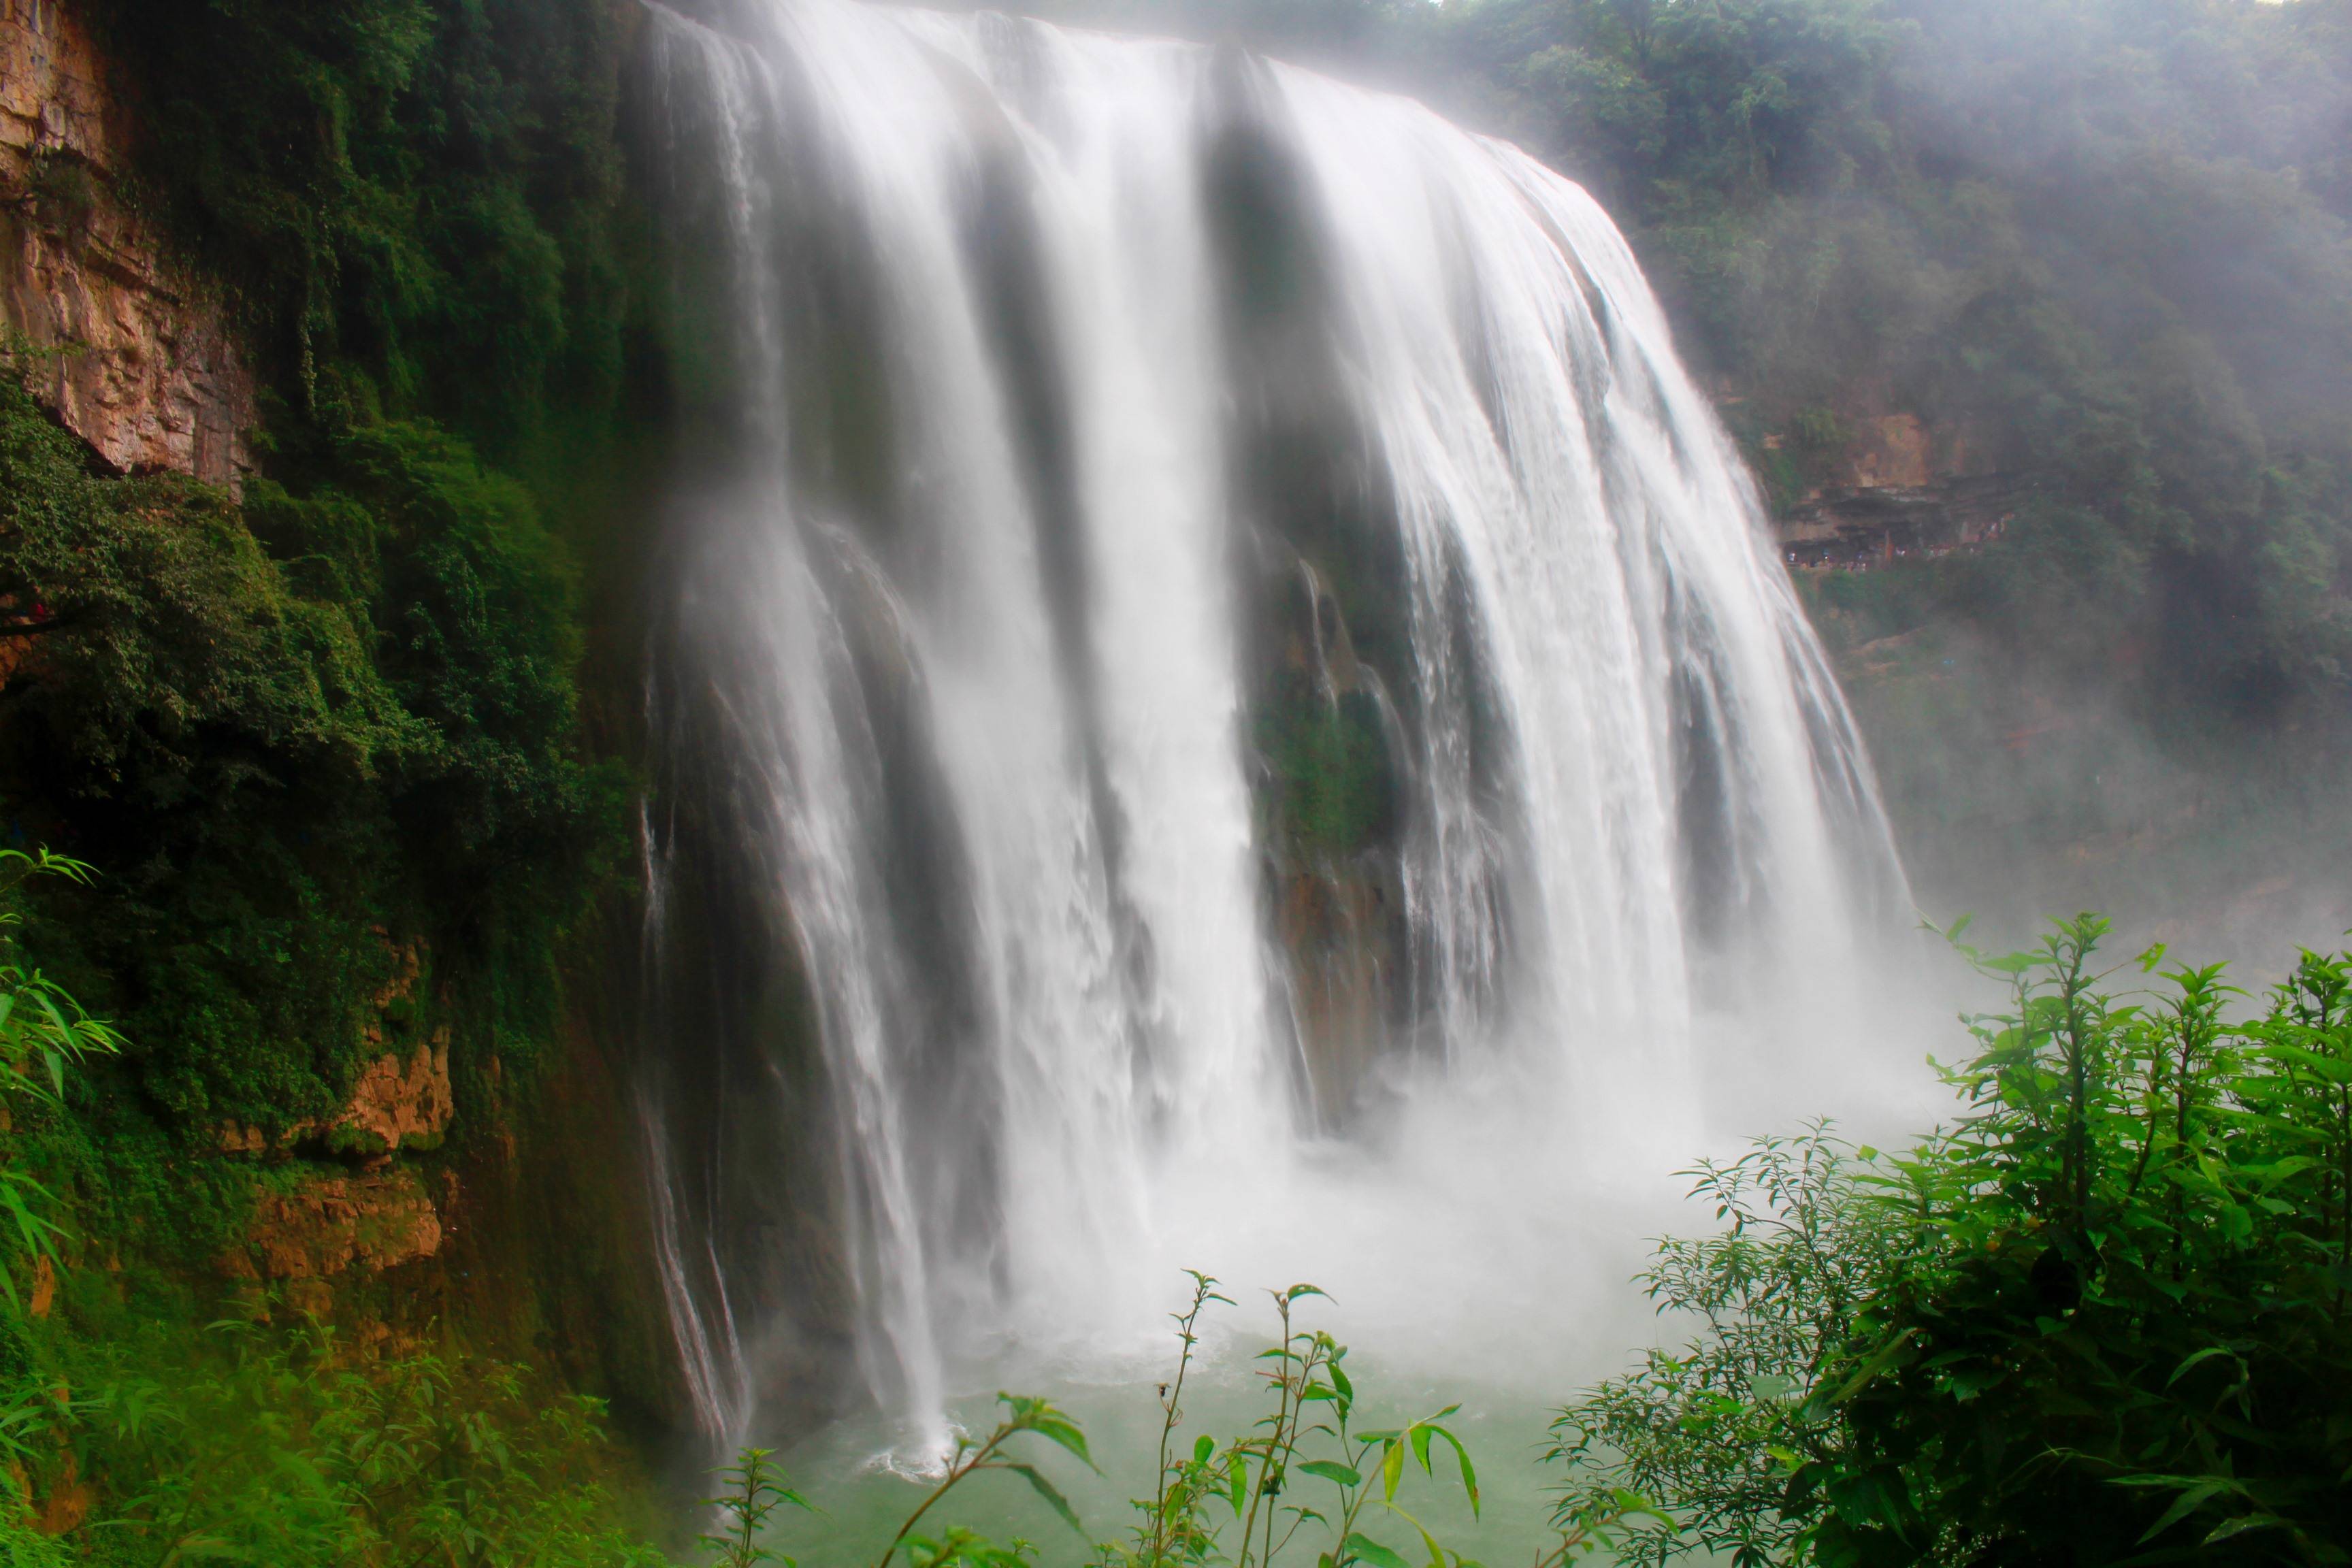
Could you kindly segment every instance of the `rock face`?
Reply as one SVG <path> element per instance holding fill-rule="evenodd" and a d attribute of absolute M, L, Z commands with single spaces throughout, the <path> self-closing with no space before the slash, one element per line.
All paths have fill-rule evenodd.
<path fill-rule="evenodd" d="M 120 472 L 173 470 L 234 487 L 246 463 L 242 432 L 252 424 L 255 392 L 218 304 L 165 263 L 155 226 L 134 214 L 117 194 L 127 130 L 107 90 L 89 35 L 62 0 L 0 0 L 0 312 L 8 329 L 39 351 L 31 378 L 35 392 L 65 425 Z"/>
<path fill-rule="evenodd" d="M 336 1131 L 379 1143 L 386 1153 L 405 1147 L 428 1148 L 436 1145 L 454 1114 L 454 1098 L 449 1076 L 447 1033 L 440 1030 L 430 1043 L 420 1044 L 407 1058 L 393 1054 L 375 1058 L 362 1072 L 346 1110 L 335 1125 Z"/>
<path fill-rule="evenodd" d="M 323 1144 L 327 1153 L 380 1163 L 404 1148 L 420 1151 L 436 1149 L 455 1114 L 455 1098 L 449 1072 L 449 1031 L 445 1025 L 409 1049 L 385 1048 L 388 1039 L 415 1026 L 416 992 L 425 952 L 421 942 L 393 946 L 394 973 L 373 1001 L 373 1019 L 362 1026 L 362 1043 L 383 1053 L 371 1058 L 361 1069 L 344 1106 L 330 1120 L 304 1120 L 283 1126 L 274 1137 L 259 1126 L 231 1124 L 218 1130 L 216 1143 L 222 1152 L 251 1154 L 283 1153 Z"/>
<path fill-rule="evenodd" d="M 1810 492 L 1775 523 L 1787 559 L 1791 565 L 1818 569 L 1869 569 L 1912 557 L 1969 551 L 2000 537 L 2019 509 L 2031 499 L 2031 487 L 2018 476 L 1990 469 L 1964 429 L 1932 429 L 1915 415 L 1901 412 L 1849 417 L 1852 433 L 1839 459 L 1834 481 Z"/>
<path fill-rule="evenodd" d="M 395 1047 L 372 1059 L 361 1072 L 347 1105 L 329 1129 L 330 1141 L 345 1152 L 389 1154 L 403 1148 L 427 1149 L 437 1146 L 456 1110 L 449 1072 L 449 1033 L 445 1026 L 405 1053 Z M 394 947 L 394 973 L 373 1001 L 374 1020 L 365 1026 L 364 1038 L 371 1046 L 383 1047 L 415 1019 L 417 990 L 426 953 L 421 942 Z"/>
<path fill-rule="evenodd" d="M 279 1179 L 291 1184 L 262 1192 L 242 1241 L 217 1259 L 219 1271 L 233 1279 L 285 1284 L 289 1303 L 324 1312 L 332 1300 L 331 1280 L 352 1270 L 372 1273 L 438 1254 L 445 1237 L 443 1212 L 418 1173 L 394 1158 L 402 1151 L 436 1148 L 455 1115 L 446 1028 L 417 1039 L 416 994 L 426 964 L 424 946 L 390 943 L 391 971 L 361 1035 L 365 1046 L 383 1052 L 366 1060 L 343 1107 L 331 1119 L 298 1121 L 272 1135 L 257 1126 L 223 1128 L 218 1143 L 224 1152 L 310 1156 Z M 444 1173 L 444 1201 L 455 1200 L 454 1179 Z M 410 1048 L 395 1043 L 404 1034 L 416 1042 Z M 327 1162 L 357 1160 L 360 1169 Z"/>
<path fill-rule="evenodd" d="M 306 1174 L 291 1189 L 265 1194 L 257 1205 L 244 1243 L 222 1259 L 222 1271 L 232 1278 L 283 1281 L 327 1279 L 355 1268 L 374 1272 L 438 1253 L 444 1237 L 440 1215 L 421 1178 L 404 1168 L 351 1175 Z"/>
<path fill-rule="evenodd" d="M 1915 414 L 1900 413 L 1864 419 L 1846 455 L 1849 484 L 1852 489 L 1920 488 L 1931 482 L 1932 441 L 1921 420 Z M 1955 473 L 1963 470 L 1966 458 L 1955 454 L 1943 467 Z"/>
<path fill-rule="evenodd" d="M 1396 904 L 1383 866 L 1363 865 L 1344 870 L 1296 870 L 1280 878 L 1276 932 L 1292 963 L 1291 1005 L 1309 1104 L 1320 1130 L 1341 1130 L 1354 1113 L 1395 1030 L 1393 955 L 1398 946 Z"/>

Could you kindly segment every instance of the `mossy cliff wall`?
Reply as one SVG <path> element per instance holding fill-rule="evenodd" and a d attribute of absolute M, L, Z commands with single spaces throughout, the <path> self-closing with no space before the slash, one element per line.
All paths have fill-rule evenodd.
<path fill-rule="evenodd" d="M 663 436 L 642 306 L 613 131 L 622 8 L 591 5 L 238 7 L 8 0 L 0 5 L 0 299 L 12 334 L 0 383 L 0 837 L 73 853 L 97 869 L 91 888 L 40 889 L 26 931 L 35 957 L 129 1037 L 130 1049 L 78 1083 L 70 1114 L 15 1135 L 73 1213 L 69 1273 L 146 1315 L 320 1317 L 358 1338 L 440 1336 L 549 1369 L 650 1436 L 683 1420 L 650 1250 L 630 1090 L 637 897 L 628 825 L 635 737 L 635 573 Z"/>

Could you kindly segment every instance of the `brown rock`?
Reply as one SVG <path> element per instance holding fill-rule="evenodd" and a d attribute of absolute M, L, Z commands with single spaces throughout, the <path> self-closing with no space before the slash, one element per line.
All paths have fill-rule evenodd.
<path fill-rule="evenodd" d="M 346 1110 L 335 1123 L 336 1131 L 353 1131 L 380 1142 L 384 1152 L 436 1142 L 454 1115 L 454 1097 L 448 1071 L 448 1049 L 446 1031 L 437 1031 L 432 1041 L 420 1044 L 405 1060 L 394 1053 L 374 1059 L 362 1073 Z"/>
<path fill-rule="evenodd" d="M 1283 879 L 1276 927 L 1295 968 L 1290 1000 L 1305 1067 L 1308 1096 L 1317 1121 L 1325 1128 L 1344 1127 L 1391 1037 L 1391 912 L 1381 879 L 1360 868 L 1351 872 L 1301 870 Z"/>
<path fill-rule="evenodd" d="M 1862 420 L 1846 457 L 1850 468 L 1849 483 L 1854 489 L 1916 488 L 1928 484 L 1931 477 L 1931 443 L 1927 429 L 1916 415 L 1898 413 Z"/>
<path fill-rule="evenodd" d="M 121 200 L 116 189 L 125 133 L 86 29 L 61 0 L 0 0 L 0 316 L 36 348 L 59 351 L 38 358 L 29 379 L 37 395 L 74 432 L 119 471 L 175 470 L 234 487 L 247 462 L 242 435 L 254 417 L 254 386 L 231 338 L 222 305 L 164 261 L 161 234 Z"/>
<path fill-rule="evenodd" d="M 330 1152 L 380 1162 L 404 1147 L 428 1149 L 436 1146 L 455 1114 L 454 1094 L 449 1075 L 449 1034 L 444 1026 L 406 1053 L 395 1049 L 372 1058 L 364 1065 L 342 1110 L 325 1121 L 307 1120 L 288 1125 L 274 1138 L 257 1126 L 230 1123 L 216 1129 L 215 1146 L 225 1153 L 263 1154 L 289 1152 L 301 1144 L 324 1142 Z M 379 1047 L 412 1018 L 414 992 L 423 970 L 423 945 L 394 946 L 394 972 L 373 1001 L 373 1019 L 362 1026 L 362 1043 Z"/>
<path fill-rule="evenodd" d="M 279 1298 L 282 1304 L 293 1312 L 317 1319 L 325 1319 L 332 1310 L 333 1289 L 324 1279 L 307 1278 L 285 1280 Z"/>
<path fill-rule="evenodd" d="M 407 1170 L 394 1169 L 352 1175 L 310 1175 L 288 1191 L 265 1194 L 257 1203 L 244 1243 L 219 1260 L 222 1271 L 232 1278 L 278 1280 L 321 1279 L 354 1268 L 375 1271 L 437 1254 L 443 1239 L 441 1221 L 423 1182 Z"/>
<path fill-rule="evenodd" d="M 58 1478 L 44 1496 L 32 1521 L 36 1529 L 46 1535 L 59 1536 L 76 1529 L 86 1521 L 96 1501 L 95 1489 L 79 1474 L 78 1458 L 69 1447 L 62 1450 Z"/>

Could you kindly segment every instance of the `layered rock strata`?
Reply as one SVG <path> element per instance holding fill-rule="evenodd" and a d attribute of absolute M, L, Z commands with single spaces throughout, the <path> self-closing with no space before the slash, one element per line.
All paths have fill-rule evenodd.
<path fill-rule="evenodd" d="M 130 127 L 106 86 L 89 36 L 72 10 L 56 0 L 0 0 L 0 312 L 18 359 L 29 359 L 34 393 L 117 472 L 176 471 L 235 487 L 247 459 L 242 433 L 253 423 L 255 392 L 219 302 L 167 262 L 161 234 L 123 198 L 121 182 Z"/>

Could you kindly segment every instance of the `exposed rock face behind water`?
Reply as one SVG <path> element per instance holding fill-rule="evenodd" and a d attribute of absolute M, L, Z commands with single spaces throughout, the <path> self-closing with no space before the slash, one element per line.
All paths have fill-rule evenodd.
<path fill-rule="evenodd" d="M 31 381 L 37 396 L 110 465 L 121 471 L 175 470 L 233 487 L 246 461 L 242 433 L 252 423 L 255 387 L 229 333 L 221 303 L 165 260 L 159 232 L 124 200 L 120 182 L 130 128 L 109 92 L 89 36 L 73 11 L 54 0 L 0 0 L 0 310 L 10 331 L 55 354 L 44 357 Z"/>

